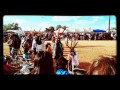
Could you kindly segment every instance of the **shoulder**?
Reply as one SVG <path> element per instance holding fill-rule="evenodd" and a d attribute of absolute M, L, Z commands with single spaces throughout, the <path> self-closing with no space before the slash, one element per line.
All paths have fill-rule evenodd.
<path fill-rule="evenodd" d="M 60 75 L 62 71 L 62 69 L 57 69 L 56 72 L 57 75 Z"/>
<path fill-rule="evenodd" d="M 65 70 L 65 75 L 69 75 L 70 73 L 69 74 L 68 70 Z"/>
<path fill-rule="evenodd" d="M 58 75 L 69 75 L 69 72 L 67 70 L 59 69 L 56 71 L 57 76 Z"/>

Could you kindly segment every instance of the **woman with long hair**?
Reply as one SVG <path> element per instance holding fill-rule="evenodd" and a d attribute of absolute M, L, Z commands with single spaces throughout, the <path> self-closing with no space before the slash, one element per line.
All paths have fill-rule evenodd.
<path fill-rule="evenodd" d="M 45 48 L 46 50 L 44 53 L 44 58 L 40 60 L 40 74 L 55 74 L 54 71 L 53 63 L 52 54 L 51 44 L 49 43 L 47 43 Z"/>

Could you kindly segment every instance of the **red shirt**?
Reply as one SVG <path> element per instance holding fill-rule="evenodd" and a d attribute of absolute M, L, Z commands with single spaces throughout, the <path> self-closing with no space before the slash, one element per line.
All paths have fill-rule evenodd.
<path fill-rule="evenodd" d="M 10 67 L 9 68 L 10 63 L 6 62 L 8 63 L 3 64 L 3 69 L 4 71 L 8 71 Z"/>

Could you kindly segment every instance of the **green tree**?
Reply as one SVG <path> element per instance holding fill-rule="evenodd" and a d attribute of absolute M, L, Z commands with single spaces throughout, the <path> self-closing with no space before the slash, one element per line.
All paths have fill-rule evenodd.
<path fill-rule="evenodd" d="M 3 25 L 3 29 L 4 31 L 7 30 L 7 26 L 5 25 Z"/>
<path fill-rule="evenodd" d="M 17 30 L 22 28 L 20 27 L 19 27 L 18 23 L 8 23 L 10 24 L 3 25 L 3 30 L 7 30 L 11 29 L 12 30 Z"/>
<path fill-rule="evenodd" d="M 12 24 L 6 24 L 8 25 L 3 25 L 3 30 L 8 30 L 12 28 Z"/>

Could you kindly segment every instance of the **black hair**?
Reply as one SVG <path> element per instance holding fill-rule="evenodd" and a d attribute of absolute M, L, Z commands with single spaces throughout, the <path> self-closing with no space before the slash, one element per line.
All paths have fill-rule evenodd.
<path fill-rule="evenodd" d="M 70 52 L 74 52 L 74 55 L 76 55 L 76 51 L 75 53 L 74 48 L 71 48 Z"/>
<path fill-rule="evenodd" d="M 5 62 L 10 61 L 11 63 L 12 60 L 10 56 L 4 56 L 4 63 L 7 63 Z"/>
<path fill-rule="evenodd" d="M 37 36 L 36 41 L 37 44 L 40 45 L 42 44 L 41 37 L 39 36 Z"/>
<path fill-rule="evenodd" d="M 60 57 L 57 61 L 57 69 L 61 68 L 65 70 L 67 69 L 66 66 L 68 63 L 68 62 L 64 57 Z"/>
<path fill-rule="evenodd" d="M 47 50 L 49 44 L 51 47 L 51 44 L 49 42 L 46 44 L 46 48 Z"/>
<path fill-rule="evenodd" d="M 53 55 L 48 52 L 46 52 L 45 51 L 44 56 L 40 61 L 40 74 L 54 74 L 53 61 L 52 56 Z"/>

